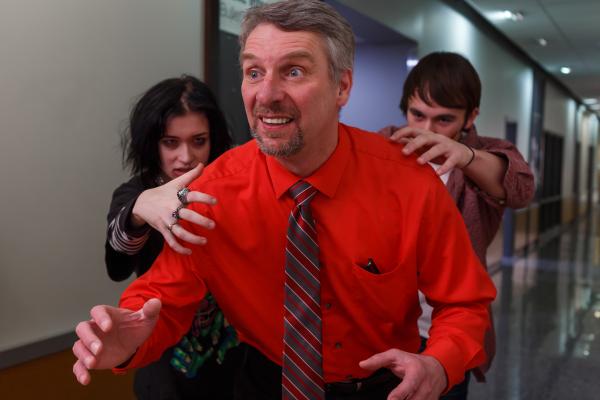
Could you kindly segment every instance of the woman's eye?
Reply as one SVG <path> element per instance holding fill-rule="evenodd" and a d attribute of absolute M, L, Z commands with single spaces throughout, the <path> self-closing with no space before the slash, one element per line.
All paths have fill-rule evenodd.
<path fill-rule="evenodd" d="M 207 140 L 205 137 L 199 137 L 194 140 L 194 143 L 198 146 L 202 146 L 206 144 Z"/>
<path fill-rule="evenodd" d="M 177 146 L 177 141 L 172 139 L 162 139 L 161 142 L 161 144 L 169 148 L 173 148 Z"/>

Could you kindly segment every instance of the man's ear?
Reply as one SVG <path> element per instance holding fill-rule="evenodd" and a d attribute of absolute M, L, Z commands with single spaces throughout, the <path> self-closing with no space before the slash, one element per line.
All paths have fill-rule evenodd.
<path fill-rule="evenodd" d="M 342 107 L 347 104 L 350 95 L 353 79 L 353 70 L 346 70 L 341 74 L 338 86 L 337 103 L 338 107 Z"/>
<path fill-rule="evenodd" d="M 464 126 L 464 130 L 466 130 L 470 129 L 473 125 L 475 120 L 479 114 L 479 108 L 477 107 L 472 110 L 472 112 L 466 118 L 466 120 Z"/>

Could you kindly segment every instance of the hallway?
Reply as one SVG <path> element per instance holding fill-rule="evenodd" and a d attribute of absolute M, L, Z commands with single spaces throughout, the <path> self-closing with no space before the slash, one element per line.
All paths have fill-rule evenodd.
<path fill-rule="evenodd" d="M 513 265 L 498 269 L 492 276 L 499 292 L 494 307 L 497 338 L 497 354 L 486 384 L 479 384 L 473 380 L 470 386 L 472 400 L 570 399 L 586 400 L 600 399 L 600 246 L 599 227 L 600 217 L 597 210 L 593 215 L 550 239 L 543 239 L 536 250 L 514 261 Z"/>

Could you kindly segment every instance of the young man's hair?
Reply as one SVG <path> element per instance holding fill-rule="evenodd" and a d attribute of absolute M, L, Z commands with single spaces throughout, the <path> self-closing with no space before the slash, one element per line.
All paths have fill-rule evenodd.
<path fill-rule="evenodd" d="M 427 104 L 431 106 L 433 102 L 443 107 L 450 108 L 464 109 L 468 117 L 474 109 L 479 107 L 481 95 L 481 82 L 478 74 L 470 62 L 464 57 L 456 53 L 448 52 L 433 52 L 422 58 L 414 68 L 410 71 L 405 82 L 400 107 L 402 111 L 406 115 L 410 98 L 416 95 Z"/>
<path fill-rule="evenodd" d="M 241 25 L 241 32 L 239 36 L 240 56 L 243 53 L 246 41 L 251 32 L 259 25 L 265 23 L 274 25 L 279 29 L 290 32 L 301 31 L 306 31 L 319 34 L 324 40 L 330 64 L 330 72 L 333 82 L 339 82 L 341 76 L 344 71 L 353 69 L 355 42 L 353 31 L 349 23 L 331 6 L 320 0 L 289 0 L 252 7 L 247 11 Z"/>

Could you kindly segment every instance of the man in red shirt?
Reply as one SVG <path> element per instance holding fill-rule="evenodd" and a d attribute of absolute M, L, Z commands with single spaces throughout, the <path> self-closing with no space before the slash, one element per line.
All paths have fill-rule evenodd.
<path fill-rule="evenodd" d="M 138 367 L 155 359 L 184 333 L 208 287 L 236 330 L 247 353 L 235 391 L 240 399 L 359 399 L 432 399 L 463 378 L 464 371 L 483 362 L 482 341 L 489 323 L 487 309 L 496 291 L 473 251 L 465 227 L 447 191 L 431 169 L 402 154 L 400 146 L 378 136 L 338 123 L 339 110 L 346 104 L 351 90 L 354 40 L 350 26 L 333 8 L 318 0 L 291 0 L 250 9 L 243 20 L 241 36 L 242 94 L 254 141 L 232 150 L 211 164 L 189 188 L 209 193 L 219 199 L 219 205 L 192 204 L 188 207 L 216 221 L 216 229 L 208 230 L 179 221 L 188 230 L 206 237 L 208 246 L 194 246 L 192 256 L 182 256 L 166 246 L 152 268 L 124 292 L 119 308 L 98 305 L 91 310 L 92 319 L 78 324 L 74 373 L 81 384 L 89 383 L 91 369 Z M 420 314 L 418 289 L 435 308 L 427 349 L 418 355 L 420 339 L 416 321 Z"/>

